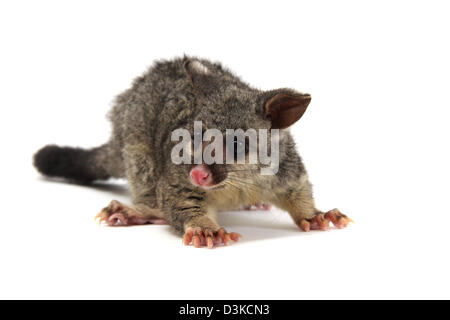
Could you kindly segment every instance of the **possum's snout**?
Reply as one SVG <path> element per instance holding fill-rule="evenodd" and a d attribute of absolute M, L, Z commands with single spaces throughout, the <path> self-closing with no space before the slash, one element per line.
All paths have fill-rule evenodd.
<path fill-rule="evenodd" d="M 219 165 L 215 164 L 209 165 L 204 164 L 194 165 L 189 174 L 191 182 L 195 185 L 202 188 L 207 189 L 212 189 L 218 187 L 218 185 L 226 179 L 228 175 L 224 165 Z"/>
<path fill-rule="evenodd" d="M 211 170 L 205 165 L 201 164 L 196 166 L 190 171 L 190 178 L 192 183 L 197 186 L 204 187 L 211 187 L 213 184 L 213 176 Z"/>

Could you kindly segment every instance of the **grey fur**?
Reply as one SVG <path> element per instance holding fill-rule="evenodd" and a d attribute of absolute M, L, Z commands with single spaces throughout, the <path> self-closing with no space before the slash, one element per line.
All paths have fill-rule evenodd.
<path fill-rule="evenodd" d="M 103 179 L 110 176 L 126 178 L 130 184 L 134 206 L 144 215 L 165 218 L 177 231 L 182 232 L 189 227 L 209 228 L 216 232 L 219 227 L 214 219 L 215 212 L 261 202 L 272 203 L 288 211 L 298 225 L 301 220 L 313 218 L 319 211 L 315 208 L 310 184 L 300 157 L 295 150 L 295 143 L 287 128 L 281 128 L 280 141 L 280 169 L 275 176 L 261 176 L 258 171 L 259 165 L 225 165 L 217 167 L 219 174 L 225 182 L 222 188 L 207 190 L 194 186 L 189 179 L 190 165 L 175 165 L 170 160 L 171 149 L 177 143 L 170 140 L 171 132 L 179 127 L 192 131 L 194 120 L 201 120 L 207 128 L 216 128 L 222 131 L 226 129 L 271 128 L 273 121 L 265 109 L 266 101 L 280 93 L 298 97 L 306 96 L 289 89 L 280 89 L 272 91 L 262 91 L 252 88 L 219 64 L 201 59 L 184 57 L 168 61 L 158 61 L 143 75 L 137 78 L 130 89 L 119 95 L 109 115 L 113 126 L 113 133 L 108 143 L 92 152 L 92 157 L 79 163 L 88 173 L 97 172 L 97 176 L 90 174 L 86 180 Z M 64 176 L 76 180 L 76 174 L 66 174 L 44 170 L 46 160 L 43 149 L 35 157 L 36 166 L 45 174 Z M 63 159 L 54 156 L 48 161 L 46 168 Z M 307 95 L 307 101 L 297 119 L 301 116 L 310 99 Z M 287 120 L 289 124 L 298 119 Z M 76 164 L 77 157 L 70 164 Z"/>

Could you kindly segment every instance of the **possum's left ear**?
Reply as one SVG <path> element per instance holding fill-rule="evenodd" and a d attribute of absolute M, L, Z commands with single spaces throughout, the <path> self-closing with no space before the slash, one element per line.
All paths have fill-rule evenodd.
<path fill-rule="evenodd" d="M 272 129 L 283 129 L 288 127 L 300 119 L 306 110 L 311 100 L 311 95 L 298 93 L 290 90 L 283 91 L 279 91 L 266 100 L 264 107 L 265 116 L 271 120 L 272 124 Z"/>
<path fill-rule="evenodd" d="M 188 59 L 184 62 L 183 67 L 191 83 L 197 92 L 206 93 L 210 91 L 215 90 L 217 86 L 217 81 L 215 81 L 215 77 L 206 66 L 197 60 L 192 59 Z"/>

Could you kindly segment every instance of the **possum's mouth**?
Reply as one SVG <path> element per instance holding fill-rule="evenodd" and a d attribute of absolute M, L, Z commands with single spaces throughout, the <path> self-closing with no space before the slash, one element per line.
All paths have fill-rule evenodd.
<path fill-rule="evenodd" d="M 209 191 L 211 191 L 223 189 L 227 186 L 226 185 L 225 183 L 220 183 L 220 184 L 209 187 L 202 187 L 205 189 Z"/>

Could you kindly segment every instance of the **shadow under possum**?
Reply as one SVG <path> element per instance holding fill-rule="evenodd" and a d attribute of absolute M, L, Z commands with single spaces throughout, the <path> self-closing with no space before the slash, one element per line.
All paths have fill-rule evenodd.
<path fill-rule="evenodd" d="M 302 232 L 291 220 L 287 213 L 276 212 L 271 210 L 269 211 L 263 211 L 253 210 L 251 211 L 236 211 L 218 212 L 218 219 L 219 225 L 223 226 L 228 232 L 239 232 L 242 236 L 239 242 L 230 246 L 241 245 L 253 241 L 260 241 L 278 238 L 302 236 L 314 236 L 321 231 Z M 174 237 L 181 239 L 181 235 L 172 228 L 167 225 L 167 231 Z M 215 249 L 227 248 L 224 246 L 218 246 Z M 281 216 L 286 213 L 286 220 Z"/>
<path fill-rule="evenodd" d="M 301 231 L 288 216 L 288 213 L 282 213 L 273 208 L 269 211 L 261 211 L 257 210 L 245 211 L 240 211 L 218 212 L 218 223 L 230 232 L 236 232 L 241 233 L 243 237 L 238 244 L 244 244 L 251 241 L 258 241 L 279 238 L 299 236 L 312 236 L 319 232 L 313 231 L 306 233 Z M 44 177 L 39 177 L 40 181 L 47 182 L 58 183 L 80 187 L 103 192 L 111 194 L 112 198 L 115 196 L 130 197 L 130 193 L 127 183 L 113 181 L 99 182 L 95 182 L 91 184 L 81 184 L 60 178 Z M 174 237 L 181 237 L 174 229 L 169 226 L 158 226 L 167 228 L 167 231 Z M 149 225 L 133 226 L 134 227 L 149 227 Z M 286 214 L 286 218 L 282 215 Z"/>
<path fill-rule="evenodd" d="M 63 184 L 82 187 L 110 193 L 113 195 L 121 196 L 125 197 L 130 196 L 129 188 L 128 188 L 127 184 L 119 183 L 113 181 L 107 182 L 109 181 L 103 182 L 95 182 L 91 184 L 82 184 L 66 180 L 67 179 L 48 177 L 43 176 L 38 178 L 42 181 Z"/>
<path fill-rule="evenodd" d="M 237 232 L 241 233 L 243 237 L 239 242 L 245 243 L 245 242 L 265 240 L 276 238 L 292 237 L 297 236 L 311 236 L 317 233 L 313 231 L 306 233 L 300 230 L 288 216 L 288 213 L 273 212 L 272 210 L 268 211 L 251 211 L 223 212 L 219 213 L 218 216 L 219 224 L 224 226 L 229 231 Z M 280 216 L 286 213 L 286 218 Z"/>

